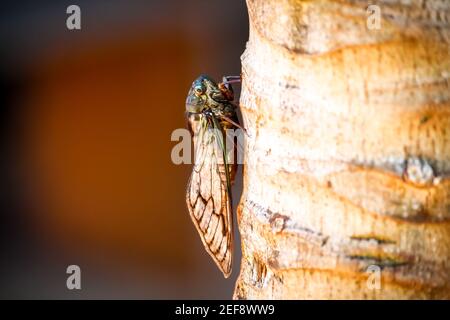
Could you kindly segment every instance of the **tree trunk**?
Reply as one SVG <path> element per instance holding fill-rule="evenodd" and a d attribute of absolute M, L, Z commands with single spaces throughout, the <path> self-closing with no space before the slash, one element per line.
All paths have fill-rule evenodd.
<path fill-rule="evenodd" d="M 250 38 L 242 58 L 243 83 L 240 103 L 245 126 L 250 134 L 246 141 L 246 163 L 244 167 L 244 190 L 238 210 L 238 220 L 242 241 L 243 258 L 234 297 L 240 299 L 450 299 L 450 61 L 450 2 L 445 0 L 371 1 L 375 6 L 367 13 L 368 1 L 247 0 L 250 22 Z M 381 29 L 373 29 L 372 19 L 376 19 L 377 7 L 381 14 Z"/>

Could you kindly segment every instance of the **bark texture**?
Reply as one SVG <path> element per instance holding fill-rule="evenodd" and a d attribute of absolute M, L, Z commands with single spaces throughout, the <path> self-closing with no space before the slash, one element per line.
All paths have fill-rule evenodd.
<path fill-rule="evenodd" d="M 244 168 L 244 190 L 238 210 L 238 219 L 242 242 L 243 257 L 234 295 L 238 299 L 450 299 L 450 2 L 442 0 L 370 1 L 381 9 L 381 30 L 367 28 L 368 1 L 247 0 L 250 22 L 250 36 L 242 61 L 243 82 L 240 105 L 249 136 L 246 141 L 246 164 Z M 376 283 L 376 270 L 380 270 L 380 288 Z"/>

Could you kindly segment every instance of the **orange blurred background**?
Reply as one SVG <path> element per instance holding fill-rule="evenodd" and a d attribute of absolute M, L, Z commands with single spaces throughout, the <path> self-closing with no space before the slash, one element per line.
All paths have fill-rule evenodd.
<path fill-rule="evenodd" d="M 236 254 L 232 278 L 225 280 L 205 251 L 185 207 L 184 194 L 191 167 L 187 165 L 173 165 L 170 156 L 174 144 L 169 137 L 174 129 L 184 127 L 184 101 L 191 83 L 200 73 L 206 73 L 219 80 L 222 75 L 239 75 L 240 60 L 248 35 L 248 19 L 244 1 L 193 0 L 149 1 L 46 1 L 5 1 L 0 16 L 1 63 L 0 68 L 1 83 L 7 93 L 2 104 L 1 159 L 2 185 L 1 208 L 1 298 L 71 299 L 76 298 L 127 298 L 150 299 L 181 298 L 231 298 L 240 258 Z M 69 291 L 66 287 L 66 267 L 72 264 L 80 265 L 82 290 Z M 66 7 L 75 3 L 81 7 L 81 30 L 71 31 L 66 28 Z M 242 187 L 238 184 L 233 192 L 236 204 Z"/>

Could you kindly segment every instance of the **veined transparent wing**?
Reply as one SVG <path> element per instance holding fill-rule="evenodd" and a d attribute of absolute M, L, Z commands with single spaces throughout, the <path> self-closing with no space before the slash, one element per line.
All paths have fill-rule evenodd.
<path fill-rule="evenodd" d="M 189 180 L 186 195 L 186 200 L 190 215 L 203 243 L 206 250 L 223 273 L 226 278 L 231 274 L 233 247 L 233 223 L 231 197 L 230 193 L 231 187 L 231 172 L 234 172 L 236 164 L 229 164 L 224 155 L 224 140 L 222 131 L 216 119 L 208 120 L 205 115 L 191 115 L 188 121 L 194 134 L 195 162 L 191 176 Z"/>

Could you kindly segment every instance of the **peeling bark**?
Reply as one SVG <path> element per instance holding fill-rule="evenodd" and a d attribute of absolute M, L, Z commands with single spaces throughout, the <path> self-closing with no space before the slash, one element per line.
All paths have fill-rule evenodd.
<path fill-rule="evenodd" d="M 234 295 L 238 299 L 450 299 L 450 1 L 371 1 L 381 9 L 381 30 L 367 29 L 367 1 L 247 0 L 250 22 L 250 38 L 242 58 L 243 83 L 240 103 L 245 125 L 249 134 L 246 143 L 246 163 L 244 169 L 244 189 L 238 211 L 243 257 Z M 373 271 L 380 270 L 380 288 L 371 286 Z"/>

